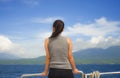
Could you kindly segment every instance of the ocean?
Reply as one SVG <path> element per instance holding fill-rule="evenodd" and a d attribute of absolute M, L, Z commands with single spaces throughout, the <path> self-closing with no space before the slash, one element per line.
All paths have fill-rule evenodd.
<path fill-rule="evenodd" d="M 23 74 L 27 74 L 40 73 L 44 70 L 44 65 L 0 65 L 0 78 L 21 78 L 19 77 Z M 120 64 L 103 64 L 99 65 L 95 64 L 83 64 L 79 65 L 76 65 L 78 69 L 84 72 L 85 73 L 90 73 L 94 71 L 105 72 L 109 72 L 120 71 Z M 103 75 L 99 78 L 120 78 L 120 74 L 116 74 L 114 75 Z M 77 74 L 79 75 L 75 75 L 74 74 L 75 78 L 81 78 L 81 75 Z M 27 78 L 43 78 L 41 77 L 24 77 Z M 47 78 L 46 76 L 45 78 Z"/>

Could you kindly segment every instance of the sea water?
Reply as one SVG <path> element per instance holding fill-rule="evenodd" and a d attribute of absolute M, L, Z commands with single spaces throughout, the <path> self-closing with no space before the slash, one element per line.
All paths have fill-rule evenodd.
<path fill-rule="evenodd" d="M 41 73 L 44 69 L 44 65 L 0 65 L 0 78 L 21 78 L 19 77 L 23 74 L 28 74 Z M 78 69 L 84 72 L 85 73 L 90 73 L 94 71 L 105 72 L 111 72 L 120 71 L 120 64 L 106 64 L 100 65 L 96 64 L 98 65 L 94 64 L 84 64 L 80 65 L 76 65 Z M 99 78 L 120 78 L 120 74 L 115 74 L 113 75 L 103 75 Z M 75 78 L 81 78 L 81 75 L 77 74 L 79 75 L 75 75 L 74 74 Z M 37 77 L 24 77 L 27 78 L 41 78 L 43 77 L 39 77 L 35 76 Z M 47 78 L 46 76 L 45 78 Z"/>

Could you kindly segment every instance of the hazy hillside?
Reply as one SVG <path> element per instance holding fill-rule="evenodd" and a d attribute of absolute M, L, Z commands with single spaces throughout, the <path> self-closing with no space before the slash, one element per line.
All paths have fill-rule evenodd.
<path fill-rule="evenodd" d="M 37 58 L 23 59 L 0 59 L 0 64 L 44 64 L 45 60 L 45 56 L 40 56 L 42 57 Z"/>
<path fill-rule="evenodd" d="M 14 56 L 14 55 L 2 52 L 0 54 L 0 59 L 5 59 L 3 60 L 8 59 L 20 59 L 20 57 Z"/>
<path fill-rule="evenodd" d="M 78 64 L 120 64 L 120 46 L 113 46 L 115 47 L 110 47 L 106 49 L 94 48 L 92 48 L 80 51 L 74 52 L 73 55 L 75 59 L 75 62 Z M 45 62 L 45 56 L 40 56 L 42 57 L 27 59 L 17 59 L 15 58 L 16 59 L 0 59 L 0 64 L 44 64 Z M 9 58 L 11 57 L 13 58 L 11 54 Z M 5 58 L 8 58 L 8 56 L 4 55 L 5 56 L 7 57 Z M 1 56 L 3 57 L 4 56 L 0 55 Z"/>
<path fill-rule="evenodd" d="M 104 64 L 109 63 L 111 64 L 118 63 L 120 64 L 120 46 L 113 46 L 115 47 L 110 47 L 106 49 L 95 48 L 85 49 L 87 50 L 78 51 L 73 54 L 77 63 L 96 63 L 96 64 L 100 63 Z"/>

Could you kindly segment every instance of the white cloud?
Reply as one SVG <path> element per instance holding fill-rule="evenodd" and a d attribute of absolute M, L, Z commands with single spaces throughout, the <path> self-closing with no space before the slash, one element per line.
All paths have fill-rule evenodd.
<path fill-rule="evenodd" d="M 36 48 L 38 53 L 39 49 L 38 51 L 38 46 L 37 48 L 36 46 L 36 42 L 34 42 L 35 44 L 31 44 L 33 43 L 29 44 L 29 42 L 27 43 L 24 42 L 24 44 L 20 42 L 21 43 L 15 43 L 11 41 L 8 37 L 1 35 L 0 36 L 0 52 L 6 52 L 4 53 L 12 54 L 18 57 L 27 58 L 31 58 L 36 57 L 39 55 L 37 54 L 36 55 L 36 50 L 35 50 Z M 39 46 L 38 44 L 37 47 L 38 45 Z"/>
<path fill-rule="evenodd" d="M 46 32 L 38 34 L 38 38 L 42 40 L 50 36 L 52 32 Z"/>
<path fill-rule="evenodd" d="M 93 37 L 89 40 L 83 40 L 80 38 L 77 39 L 73 44 L 73 50 L 81 50 L 89 48 L 104 48 L 102 49 L 107 48 L 113 46 L 120 46 L 120 37 L 118 38 L 114 38 L 110 36 L 108 37 L 99 36 L 97 37 Z"/>
<path fill-rule="evenodd" d="M 35 39 L 24 40 L 23 38 L 22 40 L 17 38 L 18 39 L 14 38 L 16 39 L 15 42 L 14 42 L 6 36 L 2 35 L 0 35 L 0 50 L 1 54 L 2 52 L 14 55 L 18 57 L 27 58 L 33 58 L 38 57 L 44 55 L 45 55 L 44 44 L 44 39 L 48 36 L 46 33 L 46 36 L 41 34 L 41 35 L 36 38 L 38 39 L 33 40 Z"/>
<path fill-rule="evenodd" d="M 6 51 L 10 49 L 13 45 L 13 44 L 8 38 L 4 36 L 0 36 L 0 51 Z"/>
<path fill-rule="evenodd" d="M 34 18 L 33 17 L 32 22 L 37 23 L 53 23 L 56 19 L 60 19 L 63 20 L 63 17 L 50 17 L 46 18 Z"/>
<path fill-rule="evenodd" d="M 20 54 L 24 54 L 23 50 L 22 52 L 23 48 L 21 47 L 20 46 L 20 45 L 13 43 L 8 37 L 1 35 L 0 36 L 0 52 L 4 52 L 12 54 L 18 56 L 18 57 L 22 55 Z"/>
<path fill-rule="evenodd" d="M 72 26 L 68 27 L 66 33 L 65 31 L 65 35 L 75 36 L 76 35 L 81 35 L 81 34 L 85 36 L 91 36 L 89 37 L 94 36 L 105 36 L 114 34 L 120 31 L 120 27 L 117 26 L 120 26 L 120 22 L 113 21 L 109 21 L 104 17 L 101 18 L 94 21 L 96 22 L 91 23 L 87 24 L 85 24 L 77 23 Z"/>
<path fill-rule="evenodd" d="M 69 26 L 64 33 L 64 35 L 68 36 L 72 36 L 70 37 L 72 38 L 77 36 L 77 38 L 75 42 L 73 42 L 73 46 L 74 48 L 72 49 L 76 50 L 80 50 L 94 47 L 101 48 L 107 48 L 111 46 L 115 46 L 120 45 L 120 22 L 118 21 L 108 21 L 105 17 L 101 17 L 103 18 L 97 19 L 96 18 L 95 22 L 87 24 L 85 24 L 77 23 L 72 26 Z M 114 37 L 115 35 L 115 39 Z M 78 38 L 79 37 L 81 38 Z"/>
<path fill-rule="evenodd" d="M 113 46 L 118 46 L 119 45 L 120 47 L 120 38 L 114 38 L 111 36 L 107 37 L 100 36 L 96 37 L 93 37 L 91 38 L 90 43 L 94 45 L 94 47 L 103 48 L 107 48 Z"/>

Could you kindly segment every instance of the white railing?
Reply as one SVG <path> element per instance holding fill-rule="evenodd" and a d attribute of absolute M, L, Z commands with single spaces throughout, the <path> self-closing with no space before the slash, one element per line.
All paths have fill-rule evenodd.
<path fill-rule="evenodd" d="M 98 71 L 94 71 L 94 72 L 86 74 L 85 74 L 83 78 L 100 78 L 101 75 L 105 75 L 114 74 L 120 74 L 120 71 L 114 72 L 101 72 L 101 73 Z"/>
<path fill-rule="evenodd" d="M 95 71 L 91 73 L 85 74 L 81 71 L 78 71 L 80 72 L 78 73 L 82 75 L 82 78 L 100 78 L 100 75 L 104 75 L 113 74 L 120 74 L 120 71 L 116 72 L 101 72 L 101 73 L 97 71 Z M 42 73 L 36 73 L 34 74 L 23 74 L 20 78 L 28 77 L 33 76 L 41 76 Z"/>
<path fill-rule="evenodd" d="M 41 76 L 42 73 L 36 73 L 34 74 L 23 74 L 20 78 L 28 77 L 33 76 Z"/>

